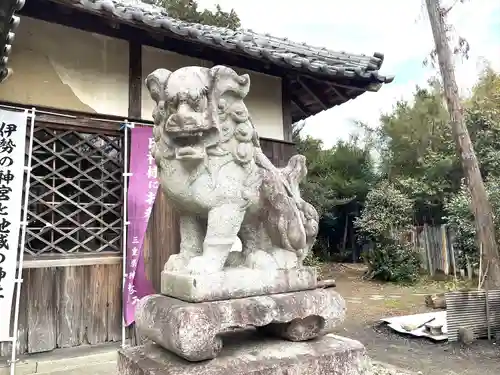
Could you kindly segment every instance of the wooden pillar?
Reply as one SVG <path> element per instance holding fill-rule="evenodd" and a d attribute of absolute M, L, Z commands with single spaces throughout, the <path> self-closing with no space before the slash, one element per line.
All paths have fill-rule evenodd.
<path fill-rule="evenodd" d="M 141 92 L 142 88 L 142 48 L 141 44 L 134 42 L 129 42 L 129 96 L 128 117 L 134 119 L 141 119 L 142 96 Z"/>

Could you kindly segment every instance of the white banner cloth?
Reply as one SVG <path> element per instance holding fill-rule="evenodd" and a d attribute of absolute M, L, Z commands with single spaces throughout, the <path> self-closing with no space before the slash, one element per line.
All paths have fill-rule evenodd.
<path fill-rule="evenodd" d="M 16 271 L 19 246 L 19 241 L 21 221 L 23 181 L 24 177 L 26 134 L 28 112 L 11 111 L 0 109 L 0 341 L 12 341 L 12 335 L 10 331 L 12 310 L 14 306 L 13 301 L 16 278 Z"/>

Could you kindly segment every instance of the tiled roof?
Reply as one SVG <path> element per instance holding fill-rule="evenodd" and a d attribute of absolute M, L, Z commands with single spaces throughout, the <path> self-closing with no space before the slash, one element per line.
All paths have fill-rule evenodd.
<path fill-rule="evenodd" d="M 20 21 L 19 17 L 15 16 L 14 13 L 22 8 L 24 4 L 24 0 L 2 0 L 0 3 L 0 83 L 4 81 L 9 76 L 10 72 L 7 66 L 9 55 L 11 51 L 16 29 Z"/>
<path fill-rule="evenodd" d="M 186 22 L 170 17 L 164 9 L 138 0 L 58 0 L 63 2 L 95 12 L 112 15 L 124 21 L 142 24 L 155 29 L 161 29 L 173 33 L 186 39 L 212 47 L 232 51 L 285 68 L 301 71 L 314 77 L 325 79 L 346 78 L 366 80 L 375 83 L 390 83 L 394 78 L 383 76 L 378 73 L 383 61 L 383 54 L 377 53 L 371 56 L 332 51 L 325 48 L 314 47 L 303 43 L 296 43 L 284 38 L 279 38 L 266 34 L 261 34 L 248 30 L 242 30 L 234 31 L 229 29 Z"/>

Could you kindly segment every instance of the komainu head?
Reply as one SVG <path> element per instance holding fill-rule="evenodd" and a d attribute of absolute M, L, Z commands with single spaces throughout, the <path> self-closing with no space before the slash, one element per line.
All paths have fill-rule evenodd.
<path fill-rule="evenodd" d="M 189 66 L 171 72 L 165 69 L 157 69 L 146 78 L 146 85 L 152 98 L 156 104 L 153 115 L 155 125 L 154 134 L 156 144 L 153 154 L 157 160 L 167 158 L 193 162 L 201 161 L 211 154 L 232 153 L 238 159 L 250 159 L 252 155 L 249 145 L 245 147 L 240 145 L 258 142 L 255 130 L 249 120 L 248 111 L 243 101 L 249 91 L 250 80 L 248 75 L 238 75 L 233 69 L 223 66 L 216 66 L 212 68 Z"/>

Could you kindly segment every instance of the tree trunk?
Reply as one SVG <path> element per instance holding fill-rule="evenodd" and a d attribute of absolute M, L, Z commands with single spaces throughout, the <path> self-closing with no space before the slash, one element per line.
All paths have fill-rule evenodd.
<path fill-rule="evenodd" d="M 484 265 L 488 272 L 486 281 L 491 288 L 500 288 L 500 264 L 498 250 L 496 242 L 492 211 L 485 188 L 471 140 L 465 124 L 463 110 L 460 100 L 453 65 L 451 51 L 448 44 L 442 11 L 438 0 L 426 0 L 427 7 L 441 73 L 448 110 L 450 117 L 453 135 L 472 199 L 472 203 L 475 219 L 478 241 L 483 247 Z"/>
<path fill-rule="evenodd" d="M 348 230 L 348 214 L 346 214 L 345 224 L 344 228 L 343 241 L 342 249 L 345 253 L 346 247 L 347 238 Z"/>

